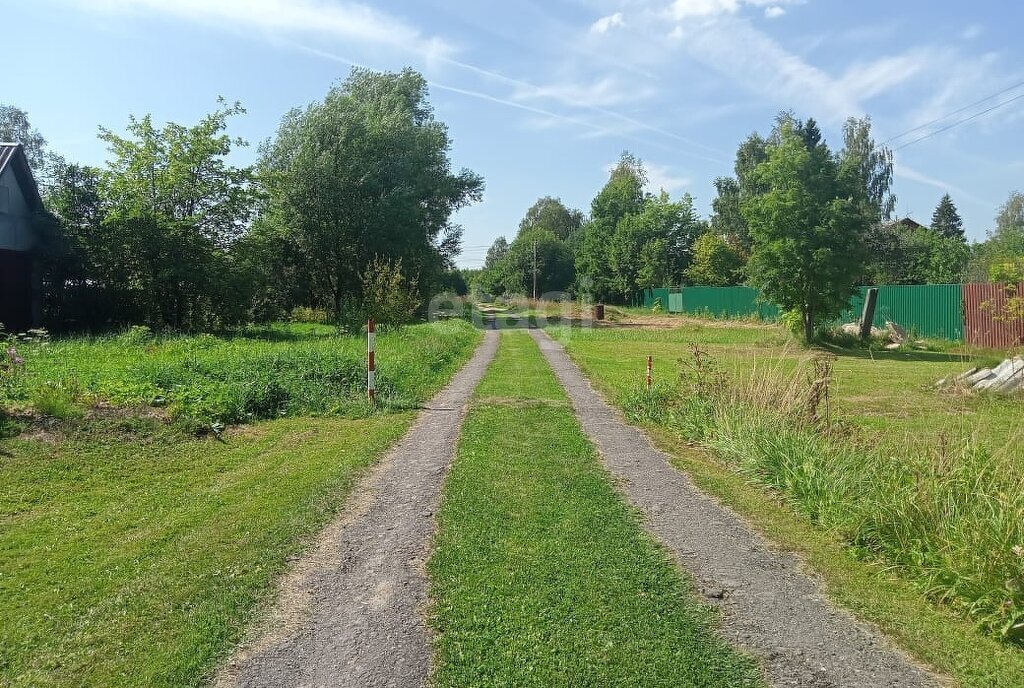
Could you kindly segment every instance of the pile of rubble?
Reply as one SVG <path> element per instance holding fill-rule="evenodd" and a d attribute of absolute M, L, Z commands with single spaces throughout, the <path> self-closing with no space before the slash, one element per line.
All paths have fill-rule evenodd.
<path fill-rule="evenodd" d="M 936 385 L 941 388 L 962 387 L 967 389 L 1007 394 L 1024 390 L 1024 358 L 1017 356 L 1005 360 L 994 368 L 973 368 L 967 372 L 940 380 Z"/>
<path fill-rule="evenodd" d="M 870 330 L 870 336 L 876 340 L 888 341 L 884 348 L 888 350 L 896 350 L 907 345 L 917 348 L 925 348 L 925 341 L 910 341 L 908 334 L 903 328 L 887 319 L 885 328 L 872 326 Z M 862 328 L 858 322 L 851 322 L 841 326 L 841 331 L 847 334 L 859 336 Z"/>

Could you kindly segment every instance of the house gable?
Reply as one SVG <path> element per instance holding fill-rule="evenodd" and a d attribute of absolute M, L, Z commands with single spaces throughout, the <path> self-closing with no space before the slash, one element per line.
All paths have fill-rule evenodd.
<path fill-rule="evenodd" d="M 30 251 L 34 245 L 34 236 L 32 226 L 33 213 L 42 209 L 42 204 L 37 187 L 21 145 L 0 143 L 0 249 L 4 250 L 24 252 Z"/>

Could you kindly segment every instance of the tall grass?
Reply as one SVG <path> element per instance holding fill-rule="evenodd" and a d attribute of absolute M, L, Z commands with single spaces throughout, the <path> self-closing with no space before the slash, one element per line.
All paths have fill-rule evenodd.
<path fill-rule="evenodd" d="M 284 416 L 307 415 L 362 416 L 374 411 L 365 401 L 365 337 L 338 334 L 332 327 L 299 324 L 238 332 L 228 336 L 211 335 L 158 337 L 136 328 L 117 336 L 69 339 L 21 346 L 25 364 L 19 374 L 5 377 L 0 388 L 0 405 L 11 411 L 65 417 L 105 408 L 150 407 L 166 409 L 170 417 L 194 430 Z M 404 327 L 378 336 L 378 401 L 386 409 L 408 408 L 423 402 L 467 355 L 480 336 L 468 322 L 452 321 Z"/>
<path fill-rule="evenodd" d="M 864 557 L 885 564 L 918 583 L 928 595 L 977 620 L 986 631 L 1011 642 L 1024 645 L 1024 469 L 1009 446 L 993 451 L 971 436 L 922 444 L 909 438 L 882 438 L 837 416 L 831 398 L 831 358 L 805 354 L 794 360 L 793 351 L 754 359 L 748 366 L 726 372 L 700 347 L 693 347 L 678 383 L 664 386 L 652 393 L 637 387 L 626 399 L 627 412 L 636 420 L 673 425 L 691 440 L 713 448 L 721 458 L 746 475 L 774 489 L 817 524 L 839 534 Z"/>

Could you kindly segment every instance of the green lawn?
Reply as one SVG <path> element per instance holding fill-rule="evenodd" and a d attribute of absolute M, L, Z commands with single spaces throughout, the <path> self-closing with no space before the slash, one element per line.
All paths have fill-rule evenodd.
<path fill-rule="evenodd" d="M 226 337 L 177 337 L 137 341 L 129 337 L 62 341 L 26 350 L 26 372 L 7 387 L 3 402 L 11 409 L 52 381 L 74 380 L 79 390 L 70 419 L 18 420 L 22 434 L 0 441 L 0 686 L 196 685 L 209 676 L 268 597 L 274 580 L 286 563 L 342 506 L 355 480 L 410 426 L 415 413 L 400 409 L 430 397 L 467 358 L 482 335 L 464 322 L 410 327 L 378 339 L 386 404 L 374 411 L 362 402 L 364 380 L 349 384 L 344 374 L 363 360 L 365 339 L 339 336 L 326 328 L 290 326 Z M 270 414 L 288 417 L 230 427 L 219 437 L 196 437 L 189 423 L 170 423 L 145 405 L 153 393 L 168 394 L 172 405 L 193 402 L 212 412 L 232 407 L 224 399 L 257 399 L 262 388 L 288 392 Z"/>
<path fill-rule="evenodd" d="M 637 514 L 617 494 L 580 428 L 556 379 L 527 332 L 505 332 L 497 357 L 481 385 L 466 423 L 444 494 L 435 553 L 430 562 L 438 657 L 434 678 L 437 686 L 610 685 L 736 686 L 761 685 L 755 665 L 712 634 L 716 614 L 695 600 L 691 587 L 668 555 L 642 530 Z"/>
<path fill-rule="evenodd" d="M 794 373 L 810 352 L 794 344 L 781 328 L 711 322 L 668 330 L 646 329 L 550 330 L 565 340 L 570 355 L 608 397 L 620 405 L 632 421 L 645 425 L 656 441 L 705 489 L 720 497 L 776 542 L 803 555 L 823 577 L 833 598 L 880 626 L 921 659 L 969 686 L 1017 685 L 1024 672 L 1024 651 L 981 634 L 979 624 L 996 637 L 1022 615 L 1021 562 L 1011 548 L 1024 540 L 1024 448 L 1019 401 L 940 394 L 933 386 L 937 379 L 973 364 L 950 354 L 830 350 L 837 355 L 829 406 L 838 428 L 825 435 L 770 406 L 780 380 L 799 388 L 802 374 Z M 702 401 L 679 373 L 692 376 L 690 344 L 696 342 L 713 357 L 712 369 L 724 372 L 726 382 L 719 401 Z M 649 397 L 642 383 L 647 354 L 654 357 L 655 391 Z"/>

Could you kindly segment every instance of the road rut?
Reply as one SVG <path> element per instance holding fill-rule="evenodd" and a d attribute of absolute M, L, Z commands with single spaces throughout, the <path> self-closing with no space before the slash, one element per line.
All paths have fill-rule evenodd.
<path fill-rule="evenodd" d="M 421 686 L 428 678 L 431 660 L 430 634 L 425 622 L 428 585 L 425 569 L 429 545 L 436 527 L 434 514 L 439 503 L 442 485 L 455 449 L 468 400 L 496 352 L 499 332 L 490 331 L 471 359 L 427 405 L 406 435 L 356 486 L 342 514 L 321 535 L 317 542 L 284 579 L 277 606 L 256 639 L 242 646 L 214 681 L 217 686 Z"/>
<path fill-rule="evenodd" d="M 735 514 L 699 490 L 685 474 L 672 467 L 666 455 L 654 448 L 644 434 L 627 423 L 594 389 L 558 343 L 539 330 L 530 331 L 567 392 L 579 420 L 626 497 L 645 515 L 648 529 L 666 546 L 693 577 L 709 602 L 724 609 L 723 636 L 751 652 L 761 661 L 770 683 L 775 686 L 829 687 L 938 686 L 937 679 L 911 662 L 879 634 L 832 606 L 816 581 L 801 571 L 797 558 L 774 549 Z"/>

